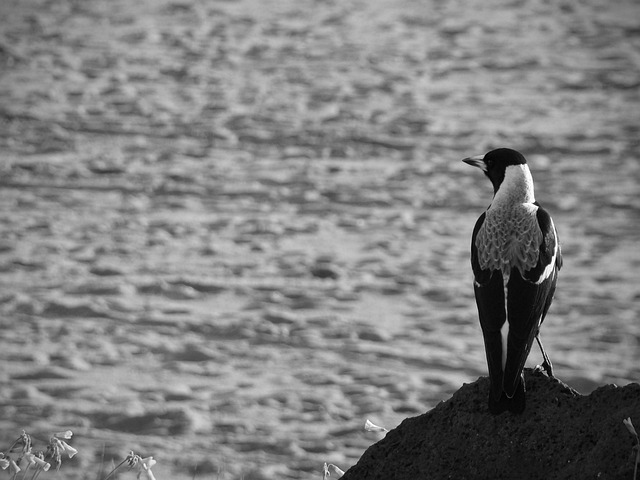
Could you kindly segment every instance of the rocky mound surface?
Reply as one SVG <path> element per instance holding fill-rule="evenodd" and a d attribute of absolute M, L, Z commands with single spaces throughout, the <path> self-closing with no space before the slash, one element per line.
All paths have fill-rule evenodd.
<path fill-rule="evenodd" d="M 587 395 L 582 395 L 563 383 L 527 369 L 525 376 L 527 387 L 527 408 L 521 416 L 507 412 L 494 416 L 488 413 L 486 402 L 489 385 L 488 378 L 482 377 L 473 383 L 464 385 L 449 399 L 423 415 L 407 419 L 364 453 L 358 463 L 346 472 L 342 479 L 392 480 L 445 479 L 586 479 L 590 478 L 632 480 L 635 455 L 633 448 L 635 441 L 623 424 L 623 419 L 630 417 L 640 425 L 640 384 L 634 383 L 621 387 L 606 385 Z"/>

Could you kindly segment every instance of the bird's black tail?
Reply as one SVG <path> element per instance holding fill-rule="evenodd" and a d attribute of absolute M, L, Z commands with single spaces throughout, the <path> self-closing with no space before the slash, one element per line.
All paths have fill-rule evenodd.
<path fill-rule="evenodd" d="M 489 411 L 493 414 L 498 414 L 505 411 L 509 411 L 516 414 L 521 414 L 524 410 L 526 405 L 525 386 L 524 378 L 521 374 L 520 380 L 517 385 L 513 396 L 509 398 L 503 390 L 498 397 L 490 393 L 488 407 L 489 405 Z"/>

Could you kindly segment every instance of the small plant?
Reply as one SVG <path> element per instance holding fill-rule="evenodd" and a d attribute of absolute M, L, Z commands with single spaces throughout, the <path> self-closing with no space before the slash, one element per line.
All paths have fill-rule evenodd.
<path fill-rule="evenodd" d="M 50 438 L 45 451 L 33 451 L 32 437 L 23 430 L 22 434 L 16 440 L 6 452 L 0 452 L 0 467 L 3 471 L 8 469 L 13 480 L 17 480 L 20 473 L 22 471 L 21 480 L 29 479 L 34 480 L 43 472 L 48 472 L 53 465 L 57 472 L 62 464 L 62 454 L 66 453 L 70 459 L 78 453 L 76 449 L 67 444 L 65 440 L 70 440 L 73 434 L 70 430 L 53 434 Z"/>
<path fill-rule="evenodd" d="M 70 440 L 73 434 L 70 430 L 56 433 L 51 437 L 45 451 L 33 451 L 32 437 L 23 430 L 21 434 L 5 452 L 0 451 L 0 467 L 3 471 L 8 469 L 12 480 L 36 480 L 42 472 L 48 472 L 52 466 L 58 471 L 62 463 L 62 454 L 66 453 L 70 459 L 79 452 L 65 441 Z M 150 468 L 157 463 L 151 456 L 143 458 L 131 451 L 124 460 L 111 471 L 103 480 L 108 480 L 122 467 L 127 466 L 130 470 L 136 467 L 138 468 L 138 479 L 142 478 L 146 480 L 156 480 Z"/>
<path fill-rule="evenodd" d="M 138 467 L 138 478 L 143 478 L 147 480 L 156 480 L 152 471 L 151 472 L 151 467 L 157 463 L 152 456 L 143 458 L 131 451 L 124 460 L 111 471 L 103 480 L 107 480 L 113 476 L 117 470 L 118 470 L 122 467 L 128 467 L 131 471 L 134 467 Z"/>
<path fill-rule="evenodd" d="M 331 475 L 330 468 L 338 476 L 335 478 L 340 478 L 346 473 L 334 464 L 327 464 L 325 461 L 323 468 L 323 480 L 327 480 Z M 388 430 L 385 428 L 374 424 L 368 419 L 366 419 L 364 427 L 364 431 L 371 432 L 388 433 Z"/>
<path fill-rule="evenodd" d="M 388 433 L 388 430 L 385 428 L 374 424 L 369 420 L 367 419 L 364 427 L 365 431 L 372 432 L 379 432 Z"/>
<path fill-rule="evenodd" d="M 323 469 L 323 480 L 327 480 L 329 478 L 331 474 L 330 469 L 332 469 L 336 475 L 336 478 L 341 478 L 344 474 L 345 472 L 340 469 L 340 468 L 333 464 L 327 464 L 325 461 Z"/>
<path fill-rule="evenodd" d="M 635 437 L 636 445 L 632 448 L 635 450 L 636 456 L 634 464 L 634 469 L 633 480 L 637 480 L 637 474 L 638 466 L 640 463 L 640 440 L 638 434 L 635 429 L 630 417 L 624 419 L 623 422 L 628 431 Z"/>

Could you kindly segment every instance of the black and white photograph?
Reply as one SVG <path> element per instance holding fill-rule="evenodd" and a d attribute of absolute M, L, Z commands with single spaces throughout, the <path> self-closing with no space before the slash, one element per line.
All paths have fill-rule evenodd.
<path fill-rule="evenodd" d="M 640 2 L 636 0 L 451 0 L 0 0 L 0 480 L 474 480 L 640 480 Z"/>

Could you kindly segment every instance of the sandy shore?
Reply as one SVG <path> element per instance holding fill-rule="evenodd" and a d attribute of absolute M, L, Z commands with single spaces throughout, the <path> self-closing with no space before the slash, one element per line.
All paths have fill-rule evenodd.
<path fill-rule="evenodd" d="M 492 198 L 489 182 L 459 159 L 498 146 L 516 147 L 528 156 L 540 201 L 554 215 L 566 261 L 542 336 L 559 378 L 585 394 L 604 383 L 626 384 L 640 379 L 640 221 L 639 192 L 640 6 L 634 1 L 566 3 L 491 1 L 472 11 L 459 2 L 413 1 L 140 1 L 1 1 L 0 5 L 0 442 L 7 445 L 24 429 L 38 437 L 69 428 L 81 453 L 64 468 L 66 478 L 94 478 L 100 466 L 133 450 L 158 458 L 157 478 L 316 479 L 325 461 L 347 469 L 378 436 L 361 431 L 366 418 L 389 428 L 436 405 L 462 385 L 487 372 L 473 296 L 468 248 L 473 223 Z M 534 347 L 529 365 L 541 361 Z"/>

